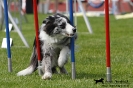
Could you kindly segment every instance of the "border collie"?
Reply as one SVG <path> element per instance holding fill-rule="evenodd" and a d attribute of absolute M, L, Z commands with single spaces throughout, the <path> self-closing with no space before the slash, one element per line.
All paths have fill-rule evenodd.
<path fill-rule="evenodd" d="M 75 40 L 77 38 L 76 29 L 75 27 L 70 24 L 70 20 L 65 16 L 61 14 L 57 13 L 57 14 L 52 15 L 46 18 L 43 22 L 39 31 L 40 51 L 41 49 L 41 69 L 43 73 L 42 78 L 43 79 L 50 79 L 52 77 L 52 73 L 57 73 L 56 67 L 58 67 L 60 69 L 60 73 L 68 74 L 64 66 L 66 63 L 68 59 L 68 54 L 70 51 L 70 38 L 73 37 L 74 37 Z M 31 60 L 29 66 L 25 69 L 17 73 L 17 76 L 23 76 L 28 75 L 32 73 L 37 70 L 38 66 L 38 58 L 36 47 L 36 43 L 34 40 L 33 48 L 33 52 L 30 59 Z"/>

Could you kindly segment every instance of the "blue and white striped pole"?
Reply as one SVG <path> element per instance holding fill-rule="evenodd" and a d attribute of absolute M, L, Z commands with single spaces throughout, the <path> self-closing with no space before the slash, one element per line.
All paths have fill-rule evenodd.
<path fill-rule="evenodd" d="M 76 77 L 75 63 L 75 59 L 74 48 L 74 37 L 72 37 L 71 40 L 71 55 L 72 69 L 72 79 L 75 79 Z M 73 16 L 73 0 L 69 0 L 69 13 L 71 25 L 73 25 L 74 27 Z"/>
<path fill-rule="evenodd" d="M 12 65 L 11 56 L 10 43 L 10 38 L 9 29 L 8 16 L 8 11 L 7 0 L 4 0 L 4 15 L 5 19 L 6 33 L 7 44 L 7 48 L 8 60 L 8 71 L 11 72 L 12 72 Z"/>

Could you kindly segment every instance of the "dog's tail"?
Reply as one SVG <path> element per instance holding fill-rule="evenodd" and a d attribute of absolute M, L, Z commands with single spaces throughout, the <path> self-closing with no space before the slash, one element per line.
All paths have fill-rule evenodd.
<path fill-rule="evenodd" d="M 37 47 L 33 46 L 33 50 L 32 54 L 30 58 L 30 62 L 29 66 L 32 66 L 33 67 L 33 71 L 35 71 L 37 69 L 38 65 L 38 57 L 37 53 L 36 48 Z"/>
<path fill-rule="evenodd" d="M 38 58 L 37 60 L 38 57 L 36 49 L 36 45 L 35 40 L 33 46 L 33 51 L 31 57 L 30 58 L 30 62 L 29 66 L 25 69 L 17 73 L 18 76 L 23 76 L 28 75 L 37 70 L 38 64 Z"/>

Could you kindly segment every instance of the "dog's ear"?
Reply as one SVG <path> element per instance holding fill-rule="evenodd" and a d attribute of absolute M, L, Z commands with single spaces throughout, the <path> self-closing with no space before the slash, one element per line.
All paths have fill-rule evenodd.
<path fill-rule="evenodd" d="M 49 21 L 48 18 L 48 16 L 45 20 L 44 19 L 42 23 L 45 24 Z"/>
<path fill-rule="evenodd" d="M 54 23 L 55 21 L 55 16 L 53 15 L 49 16 L 43 21 L 43 25 L 44 23 L 45 25 L 42 29 L 49 35 L 51 35 L 52 34 L 54 29 L 56 26 Z"/>
<path fill-rule="evenodd" d="M 62 17 L 66 19 L 68 23 L 70 23 L 70 19 L 69 21 L 68 17 L 66 17 L 66 16 L 59 13 L 57 13 L 54 15 L 58 18 Z"/>
<path fill-rule="evenodd" d="M 50 22 L 54 22 L 55 18 L 52 14 L 51 16 L 47 17 L 43 22 L 45 24 L 49 23 Z"/>
<path fill-rule="evenodd" d="M 54 20 L 55 18 L 52 14 L 50 17 L 49 15 L 49 20 Z"/>

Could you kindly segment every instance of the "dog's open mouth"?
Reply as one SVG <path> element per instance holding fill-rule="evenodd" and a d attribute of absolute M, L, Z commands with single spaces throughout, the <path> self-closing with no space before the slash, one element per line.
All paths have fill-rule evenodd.
<path fill-rule="evenodd" d="M 72 37 L 76 34 L 72 33 L 70 34 L 66 33 L 65 33 L 68 37 Z"/>

